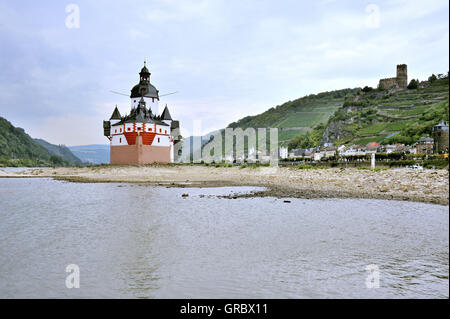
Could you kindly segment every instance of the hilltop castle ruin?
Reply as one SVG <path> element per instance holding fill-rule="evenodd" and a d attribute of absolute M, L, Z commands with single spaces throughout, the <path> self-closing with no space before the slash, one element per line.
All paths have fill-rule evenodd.
<path fill-rule="evenodd" d="M 406 89 L 408 84 L 407 81 L 407 65 L 405 64 L 399 64 L 401 65 L 397 65 L 397 76 L 392 78 L 390 78 L 380 79 L 378 87 L 381 89 L 390 89 L 394 88 L 399 89 Z"/>

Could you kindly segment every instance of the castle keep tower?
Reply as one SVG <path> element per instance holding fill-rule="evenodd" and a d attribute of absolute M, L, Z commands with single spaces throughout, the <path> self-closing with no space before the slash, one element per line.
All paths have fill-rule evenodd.
<path fill-rule="evenodd" d="M 110 164 L 133 164 L 138 165 L 156 162 L 166 163 L 178 161 L 178 155 L 181 144 L 181 137 L 179 134 L 179 122 L 172 119 L 167 104 L 161 115 L 158 115 L 159 92 L 150 82 L 150 74 L 144 62 L 144 66 L 139 74 L 140 76 L 140 82 L 132 88 L 130 97 L 131 101 L 131 110 L 129 115 L 122 116 L 116 106 L 109 120 L 103 122 L 104 134 L 110 141 Z"/>
<path fill-rule="evenodd" d="M 401 65 L 397 65 L 397 83 L 400 88 L 402 88 L 406 89 L 408 84 L 407 81 L 407 65 L 405 64 L 399 64 Z"/>

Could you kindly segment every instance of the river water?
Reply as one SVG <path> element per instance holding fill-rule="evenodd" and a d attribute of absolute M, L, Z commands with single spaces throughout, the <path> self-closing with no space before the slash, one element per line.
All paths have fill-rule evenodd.
<path fill-rule="evenodd" d="M 443 206 L 408 202 L 354 199 L 294 199 L 258 198 L 227 199 L 216 197 L 236 192 L 247 192 L 255 188 L 170 188 L 136 184 L 86 184 L 62 182 L 49 179 L 0 179 L 0 298 L 280 298 L 449 298 L 449 223 L 448 206 Z M 79 266 L 80 288 L 67 289 L 66 284 L 66 267 L 69 263 Z"/>

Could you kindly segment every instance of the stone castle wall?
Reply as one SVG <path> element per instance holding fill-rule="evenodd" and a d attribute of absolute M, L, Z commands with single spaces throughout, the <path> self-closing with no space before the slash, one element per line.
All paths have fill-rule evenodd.
<path fill-rule="evenodd" d="M 397 65 L 397 70 L 396 77 L 390 78 L 380 79 L 379 84 L 379 88 L 386 89 L 386 90 L 394 88 L 397 88 L 406 89 L 408 84 L 407 83 L 407 65 L 405 64 L 399 64 L 401 65 Z"/>
<path fill-rule="evenodd" d="M 399 87 L 398 84 L 396 76 L 395 78 L 392 78 L 380 79 L 379 83 L 379 87 L 383 89 L 390 89 L 395 87 L 395 88 Z"/>

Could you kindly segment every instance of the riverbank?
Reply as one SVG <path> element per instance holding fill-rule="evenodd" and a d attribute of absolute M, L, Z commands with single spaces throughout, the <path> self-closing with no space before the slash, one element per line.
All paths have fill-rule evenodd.
<path fill-rule="evenodd" d="M 46 177 L 73 182 L 96 183 L 115 182 L 156 184 L 168 187 L 207 187 L 230 186 L 253 186 L 266 187 L 266 191 L 260 191 L 255 193 L 238 195 L 233 197 L 263 197 L 268 196 L 302 198 L 364 198 L 402 200 L 449 205 L 449 173 L 447 169 L 441 170 L 428 170 L 418 171 L 407 169 L 391 169 L 375 171 L 350 168 L 344 169 L 335 168 L 325 169 L 301 169 L 285 167 L 280 168 L 272 167 L 243 168 L 235 167 L 214 167 L 183 165 L 162 165 L 156 164 L 145 166 L 103 166 L 83 167 L 39 168 L 18 172 L 5 172 L 0 170 L 0 178 L 7 178 L 20 177 L 24 178 L 39 177 Z"/>

